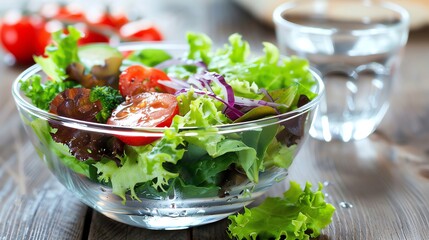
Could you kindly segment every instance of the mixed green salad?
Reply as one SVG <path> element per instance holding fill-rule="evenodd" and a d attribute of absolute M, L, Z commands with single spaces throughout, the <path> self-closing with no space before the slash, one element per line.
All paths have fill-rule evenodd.
<path fill-rule="evenodd" d="M 229 43 L 214 51 L 210 38 L 203 34 L 187 33 L 189 49 L 181 58 L 175 58 L 167 51 L 153 48 L 124 52 L 105 44 L 88 45 L 78 48 L 79 32 L 70 26 L 67 34 L 57 32 L 52 35 L 52 43 L 47 47 L 44 56 L 34 57 L 47 77 L 36 74 L 27 79 L 21 81 L 21 89 L 36 107 L 60 116 L 83 121 L 122 127 L 156 127 L 165 129 L 163 137 L 124 135 L 118 134 L 112 135 L 69 128 L 55 121 L 33 120 L 30 124 L 44 146 L 48 147 L 65 165 L 75 172 L 112 188 L 112 192 L 122 198 L 124 205 L 128 197 L 138 200 L 143 197 L 166 197 L 172 191 L 180 191 L 183 197 L 226 196 L 230 187 L 242 183 L 259 183 L 259 173 L 274 167 L 287 169 L 290 165 L 298 144 L 304 133 L 306 114 L 297 115 L 292 122 L 277 123 L 275 119 L 267 125 L 256 130 L 222 134 L 216 134 L 218 127 L 260 119 L 289 112 L 310 102 L 317 95 L 311 90 L 315 83 L 306 60 L 294 57 L 281 57 L 278 50 L 273 44 L 264 43 L 264 55 L 251 58 L 249 45 L 238 33 L 229 36 Z M 307 186 L 300 199 L 310 206 L 314 201 L 319 208 L 326 209 L 326 205 L 319 195 L 311 192 Z M 180 134 L 189 128 L 196 127 L 193 135 Z M 237 230 L 243 223 L 243 217 L 239 216 L 235 221 Z M 314 221 L 312 216 L 307 220 L 297 215 L 304 224 Z M 333 213 L 327 210 L 319 215 L 330 218 Z M 284 196 L 290 199 L 294 193 L 298 197 L 296 189 Z M 324 218 L 324 226 L 329 222 Z"/>

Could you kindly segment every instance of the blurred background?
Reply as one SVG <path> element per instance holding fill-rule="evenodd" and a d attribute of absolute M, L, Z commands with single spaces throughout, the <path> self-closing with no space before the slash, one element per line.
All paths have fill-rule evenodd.
<path fill-rule="evenodd" d="M 4 58 L 9 65 L 18 64 L 27 65 L 32 63 L 32 56 L 43 54 L 44 48 L 49 42 L 51 32 L 66 28 L 66 25 L 75 25 L 86 36 L 81 40 L 81 44 L 96 42 L 109 42 L 113 44 L 130 41 L 162 41 L 183 42 L 187 31 L 205 32 L 212 37 L 215 43 L 227 41 L 208 31 L 214 29 L 230 34 L 234 32 L 239 32 L 244 27 L 255 27 L 241 25 L 234 22 L 235 10 L 225 12 L 225 8 L 219 8 L 218 14 L 223 16 L 220 23 L 218 17 L 214 17 L 213 13 L 217 14 L 215 9 L 220 2 L 231 1 L 233 7 L 244 9 L 249 14 L 258 22 L 259 28 L 266 28 L 267 34 L 266 38 L 259 36 L 244 36 L 251 42 L 261 42 L 259 40 L 274 41 L 272 25 L 272 13 L 275 7 L 288 0 L 202 0 L 195 1 L 187 0 L 176 1 L 172 0 L 126 0 L 122 1 L 106 0 L 75 0 L 71 1 L 61 0 L 2 0 L 0 7 L 0 39 L 5 53 Z M 429 0 L 391 0 L 407 8 L 411 15 L 411 29 L 418 29 L 429 23 Z M 350 14 L 359 14 L 350 9 Z"/>

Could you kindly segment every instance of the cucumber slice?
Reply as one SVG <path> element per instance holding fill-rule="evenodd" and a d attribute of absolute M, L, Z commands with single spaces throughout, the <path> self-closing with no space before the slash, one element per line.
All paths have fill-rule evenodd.
<path fill-rule="evenodd" d="M 79 58 L 82 63 L 87 69 L 91 69 L 94 65 L 99 65 L 103 66 L 105 64 L 105 60 L 114 57 L 123 58 L 123 56 L 120 51 L 113 47 L 107 44 L 101 43 L 97 43 L 95 44 L 90 44 L 82 46 L 79 48 L 78 53 Z"/>

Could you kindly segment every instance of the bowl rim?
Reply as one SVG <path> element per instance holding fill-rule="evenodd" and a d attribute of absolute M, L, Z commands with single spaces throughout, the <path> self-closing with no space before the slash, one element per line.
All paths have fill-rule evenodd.
<path fill-rule="evenodd" d="M 41 71 L 41 68 L 37 63 L 22 71 L 12 84 L 12 92 L 16 105 L 30 114 L 42 119 L 58 123 L 64 126 L 76 129 L 115 135 L 116 134 L 131 136 L 140 136 L 143 132 L 145 136 L 162 137 L 167 129 L 173 130 L 175 128 L 169 127 L 131 127 L 117 126 L 100 123 L 96 123 L 55 115 L 39 108 L 27 101 L 20 90 L 20 80 L 26 80 L 33 75 Z M 204 130 L 206 132 L 213 132 L 220 134 L 231 133 L 255 129 L 274 124 L 284 122 L 297 117 L 307 112 L 316 106 L 321 100 L 325 92 L 324 84 L 321 77 L 315 69 L 310 66 L 309 70 L 316 82 L 315 88 L 316 97 L 306 104 L 296 109 L 285 113 L 259 119 L 244 122 L 216 125 L 209 127 L 186 127 L 178 128 L 178 132 L 185 132 L 185 136 L 196 136 L 196 132 Z M 119 51 L 139 50 L 149 48 L 157 48 L 169 51 L 186 51 L 188 48 L 186 44 L 168 43 L 164 43 L 133 42 L 131 43 L 122 43 L 117 46 Z"/>
<path fill-rule="evenodd" d="M 409 28 L 410 18 L 408 11 L 401 6 L 397 4 L 389 2 L 376 2 L 372 1 L 368 2 L 360 2 L 337 0 L 339 2 L 349 2 L 368 8 L 376 7 L 380 9 L 388 10 L 393 13 L 399 14 L 400 20 L 392 26 L 374 29 L 350 29 L 320 28 L 302 25 L 286 20 L 283 15 L 286 11 L 300 5 L 311 4 L 311 5 L 318 4 L 318 1 L 312 0 L 295 0 L 287 2 L 281 4 L 274 9 L 272 16 L 272 20 L 277 27 L 282 28 L 287 28 L 296 29 L 300 32 L 317 35 L 324 36 L 347 34 L 351 34 L 357 36 L 368 36 L 385 34 L 395 29 Z M 320 2 L 324 4 L 324 1 Z M 329 4 L 328 0 L 327 4 Z"/>

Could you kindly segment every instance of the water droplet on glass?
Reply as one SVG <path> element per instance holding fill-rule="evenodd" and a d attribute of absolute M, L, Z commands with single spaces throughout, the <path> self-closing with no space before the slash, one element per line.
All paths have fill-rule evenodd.
<path fill-rule="evenodd" d="M 347 202 L 343 202 L 345 201 L 341 202 L 340 201 L 339 205 L 341 208 L 345 208 L 350 209 L 348 208 L 353 208 L 353 205 L 351 203 Z"/>
<path fill-rule="evenodd" d="M 197 211 L 197 214 L 204 214 L 205 212 L 206 211 L 201 209 Z"/>
<path fill-rule="evenodd" d="M 325 198 L 327 198 L 331 196 L 327 193 L 324 194 Z"/>
<path fill-rule="evenodd" d="M 238 197 L 238 196 L 234 196 L 234 197 L 229 198 L 225 201 L 230 202 L 234 200 L 239 198 Z"/>
<path fill-rule="evenodd" d="M 330 185 L 330 182 L 328 181 L 324 181 L 323 184 L 324 187 L 326 187 Z"/>
<path fill-rule="evenodd" d="M 102 187 L 100 187 L 100 190 L 103 192 L 107 192 L 105 191 L 107 190 Z"/>
<path fill-rule="evenodd" d="M 179 213 L 175 212 L 171 212 L 167 214 L 169 217 L 174 217 L 172 218 L 179 217 Z"/>
<path fill-rule="evenodd" d="M 170 206 L 170 208 L 176 208 L 176 204 L 175 203 L 171 203 Z"/>
<path fill-rule="evenodd" d="M 274 179 L 276 182 L 280 182 L 284 180 L 287 176 L 279 176 Z"/>
<path fill-rule="evenodd" d="M 182 210 L 184 211 L 181 211 L 179 215 L 182 216 L 186 216 L 187 215 L 187 211 L 186 210 Z"/>

